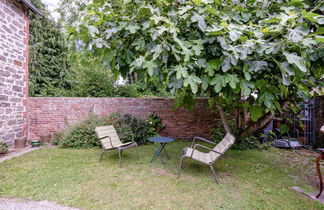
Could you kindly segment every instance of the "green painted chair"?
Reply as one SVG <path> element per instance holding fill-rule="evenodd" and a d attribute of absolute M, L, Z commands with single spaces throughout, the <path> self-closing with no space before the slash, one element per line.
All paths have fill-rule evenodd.
<path fill-rule="evenodd" d="M 182 166 L 183 158 L 189 158 L 197 161 L 206 165 L 210 166 L 212 172 L 216 183 L 218 183 L 216 175 L 212 165 L 213 165 L 218 158 L 222 155 L 233 145 L 235 141 L 235 137 L 231 134 L 227 133 L 225 137 L 222 140 L 222 141 L 217 144 L 216 143 L 200 137 L 195 137 L 193 140 L 191 147 L 187 147 L 183 149 L 183 153 L 181 157 L 180 163 L 178 171 L 178 178 L 180 178 L 180 173 Z M 200 140 L 208 143 L 216 145 L 214 148 L 210 148 L 200 144 L 195 144 L 196 140 Z M 196 148 L 200 148 L 198 147 L 206 149 L 210 152 L 202 152 L 196 149 Z"/>
<path fill-rule="evenodd" d="M 100 158 L 100 162 L 101 162 L 103 155 L 105 151 L 117 149 L 119 153 L 119 163 L 120 169 L 122 166 L 122 151 L 129 148 L 138 146 L 137 145 L 137 144 L 134 140 L 134 135 L 130 132 L 124 133 L 119 136 L 122 136 L 126 134 L 131 134 L 132 136 L 132 141 L 130 142 L 122 143 L 115 129 L 112 125 L 107 125 L 109 126 L 100 126 L 95 128 L 95 132 L 101 143 L 103 148 L 103 151 Z"/>

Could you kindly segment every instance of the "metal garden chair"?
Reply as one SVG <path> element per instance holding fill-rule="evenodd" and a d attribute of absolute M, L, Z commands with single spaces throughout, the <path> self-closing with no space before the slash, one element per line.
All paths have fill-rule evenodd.
<path fill-rule="evenodd" d="M 100 162 L 101 162 L 103 155 L 105 151 L 117 149 L 119 153 L 119 163 L 120 169 L 122 166 L 122 151 L 125 149 L 138 146 L 137 145 L 137 144 L 134 140 L 134 135 L 130 132 L 124 133 L 120 135 L 122 136 L 126 134 L 131 134 L 132 136 L 132 141 L 130 142 L 122 143 L 115 129 L 112 125 L 107 125 L 109 126 L 100 126 L 95 128 L 95 132 L 101 143 L 103 148 L 103 151 L 100 158 Z"/>
<path fill-rule="evenodd" d="M 216 143 L 200 137 L 195 137 L 193 140 L 191 147 L 186 147 L 183 149 L 183 153 L 181 157 L 180 163 L 178 171 L 178 178 L 180 178 L 180 173 L 182 166 L 183 158 L 189 158 L 200 162 L 209 166 L 210 166 L 212 172 L 216 183 L 218 183 L 216 175 L 212 165 L 213 165 L 216 160 L 222 155 L 233 145 L 235 141 L 235 137 L 231 134 L 227 133 L 225 137 L 222 140 L 222 141 L 217 144 Z M 208 143 L 216 145 L 214 148 L 210 148 L 200 144 L 195 144 L 196 140 L 200 140 Z M 197 147 L 203 148 L 209 150 L 209 152 L 202 152 L 196 149 Z"/>

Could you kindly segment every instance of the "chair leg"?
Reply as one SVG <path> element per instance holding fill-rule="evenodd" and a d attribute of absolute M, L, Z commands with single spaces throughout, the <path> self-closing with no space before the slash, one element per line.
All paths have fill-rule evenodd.
<path fill-rule="evenodd" d="M 178 178 L 177 176 L 178 180 L 180 178 L 180 174 L 182 166 L 184 156 L 182 156 L 180 162 L 178 170 Z"/>
<path fill-rule="evenodd" d="M 122 150 L 119 150 L 119 165 L 121 169 L 122 167 Z"/>
<path fill-rule="evenodd" d="M 218 184 L 218 181 L 214 170 L 212 165 L 210 165 L 210 167 L 211 169 L 216 183 Z"/>
<path fill-rule="evenodd" d="M 136 145 L 136 149 L 135 147 L 136 151 L 138 160 L 140 159 L 140 154 L 138 149 L 138 145 Z"/>
<path fill-rule="evenodd" d="M 101 162 L 103 155 L 105 151 L 104 149 L 103 151 L 100 158 L 100 162 Z"/>

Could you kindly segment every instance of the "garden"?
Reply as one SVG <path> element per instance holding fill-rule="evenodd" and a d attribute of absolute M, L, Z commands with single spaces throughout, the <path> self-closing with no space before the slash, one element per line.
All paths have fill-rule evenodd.
<path fill-rule="evenodd" d="M 51 148 L 38 150 L 0 164 L 0 197 L 11 197 L 37 201 L 46 200 L 53 201 L 60 204 L 87 209 L 131 209 L 135 208 L 152 209 L 244 209 L 248 208 L 263 209 L 323 209 L 322 204 L 292 190 L 292 186 L 300 186 L 308 192 L 317 191 L 308 181 L 307 176 L 312 173 L 315 177 L 314 156 L 305 156 L 289 151 L 283 151 L 273 148 L 266 150 L 249 150 L 245 151 L 231 150 L 227 153 L 214 165 L 219 179 L 219 184 L 214 183 L 209 168 L 196 162 L 187 160 L 184 164 L 181 178 L 177 180 L 177 168 L 182 148 L 191 144 L 187 141 L 178 140 L 166 147 L 171 157 L 164 166 L 159 160 L 149 163 L 154 151 L 153 145 L 145 145 L 126 151 L 123 155 L 123 168 L 118 168 L 118 155 L 117 151 L 106 153 L 101 163 L 99 159 L 102 149 L 67 149 Z"/>
<path fill-rule="evenodd" d="M 30 99 L 45 97 L 43 103 L 34 105 L 35 109 L 29 108 L 29 134 L 38 138 L 44 133 L 50 136 L 50 144 L 38 148 L 41 142 L 37 139 L 30 142 L 35 148 L 26 154 L 3 161 L 0 154 L 0 199 L 16 198 L 29 201 L 50 201 L 61 205 L 83 209 L 245 209 L 322 209 L 324 204 L 308 195 L 319 190 L 315 165 L 316 149 L 324 144 L 323 137 L 319 130 L 324 107 L 318 105 L 324 94 L 324 3 L 320 0 L 249 0 L 245 1 L 213 0 L 134 0 L 92 1 L 72 0 L 61 0 L 57 11 L 60 16 L 55 21 L 41 0 L 31 0 L 43 13 L 42 17 L 31 13 L 30 33 L 29 88 Z M 0 153 L 4 153 L 10 149 L 6 143 L 0 143 Z M 277 140 L 288 143 L 286 149 L 278 149 Z M 76 102 L 71 102 L 61 97 L 75 97 Z M 166 98 L 171 98 L 172 106 L 166 106 Z M 53 97 L 58 100 L 55 106 L 49 102 Z M 204 137 L 197 138 L 193 131 L 198 132 Z M 304 193 L 295 192 L 296 187 L 303 189 Z M 133 103 L 130 98 L 143 98 Z M 158 99 L 153 106 L 149 99 Z M 198 99 L 204 100 L 197 108 Z M 292 138 L 297 146 L 291 146 Z M 65 106 L 69 106 L 71 110 L 64 110 Z M 96 99 L 110 97 L 102 101 Z"/>
<path fill-rule="evenodd" d="M 161 209 L 169 208 L 186 209 L 213 209 L 224 208 L 228 209 L 247 208 L 270 209 L 293 209 L 297 208 L 318 209 L 322 208 L 322 204 L 292 190 L 293 186 L 299 186 L 307 192 L 317 191 L 317 179 L 314 164 L 315 153 L 304 150 L 281 150 L 255 141 L 237 141 L 228 152 L 223 155 L 214 165 L 218 179 L 218 184 L 214 183 L 212 174 L 208 167 L 188 158 L 184 163 L 181 178 L 177 179 L 179 161 L 183 148 L 190 146 L 191 141 L 178 139 L 166 146 L 170 159 L 163 158 L 168 161 L 164 164 L 158 159 L 151 162 L 154 151 L 155 145 L 147 141 L 149 137 L 155 136 L 165 128 L 162 120 L 154 112 L 144 120 L 133 115 L 116 113 L 108 116 L 100 117 L 96 115 L 90 115 L 82 121 L 74 125 L 68 125 L 66 130 L 56 135 L 50 142 L 56 147 L 40 149 L 4 162 L 0 164 L 0 197 L 9 198 L 18 198 L 29 201 L 51 201 L 62 205 L 86 209 L 110 209 L 115 208 L 126 209 L 130 208 Z M 98 161 L 102 151 L 100 142 L 94 131 L 97 126 L 107 125 L 108 121 L 115 126 L 118 135 L 131 130 L 139 147 L 127 149 L 123 154 L 123 168 L 118 168 L 118 154 L 117 150 L 107 151 L 104 155 L 102 161 Z M 120 139 L 126 142 L 133 140 L 129 134 Z M 215 135 L 221 133 L 220 129 L 215 129 Z M 209 146 L 206 142 L 202 145 Z"/>

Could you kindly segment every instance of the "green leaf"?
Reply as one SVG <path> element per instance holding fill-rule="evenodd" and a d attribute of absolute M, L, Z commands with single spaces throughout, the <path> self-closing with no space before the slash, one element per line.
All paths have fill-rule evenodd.
<path fill-rule="evenodd" d="M 159 57 L 162 52 L 162 48 L 161 45 L 156 45 L 152 50 L 153 54 L 154 52 L 153 56 L 153 60 L 154 60 Z"/>
<path fill-rule="evenodd" d="M 133 25 L 128 25 L 125 29 L 129 31 L 131 31 L 129 32 L 133 34 L 136 33 L 137 30 L 141 28 L 136 24 Z"/>
<path fill-rule="evenodd" d="M 250 94 L 252 90 L 253 87 L 254 89 L 254 84 L 252 82 L 246 81 L 243 80 L 240 84 L 241 86 L 242 91 L 243 89 L 243 95 L 246 96 L 250 95 Z"/>
<path fill-rule="evenodd" d="M 185 78 L 184 82 L 184 86 L 187 87 L 189 84 L 192 92 L 192 93 L 196 94 L 198 90 L 198 88 L 197 84 L 200 84 L 201 82 L 200 78 L 199 78 L 195 75 L 190 75 L 186 78 Z"/>
<path fill-rule="evenodd" d="M 230 31 L 229 34 L 229 38 L 233 41 L 235 41 L 239 39 L 242 34 L 242 32 L 237 30 L 234 30 L 234 29 Z"/>
<path fill-rule="evenodd" d="M 274 97 L 271 93 L 266 91 L 266 92 L 261 95 L 260 94 L 259 100 L 264 103 L 266 107 L 271 108 L 273 104 Z"/>
<path fill-rule="evenodd" d="M 210 81 L 210 85 L 214 85 L 214 88 L 215 92 L 219 93 L 220 92 L 222 88 L 223 76 L 219 74 L 216 74 L 214 78 Z"/>
<path fill-rule="evenodd" d="M 221 83 L 216 83 L 214 87 L 215 92 L 218 93 L 221 91 L 222 87 Z"/>
<path fill-rule="evenodd" d="M 264 23 L 274 23 L 279 22 L 283 19 L 279 18 L 270 18 L 261 22 Z"/>
<path fill-rule="evenodd" d="M 324 36 L 315 36 L 315 38 L 318 42 L 322 42 L 323 44 L 324 40 Z"/>
<path fill-rule="evenodd" d="M 88 25 L 88 30 L 90 34 L 91 37 L 95 37 L 97 33 L 98 35 L 99 33 L 99 31 L 97 27 L 90 25 L 89 27 Z"/>
<path fill-rule="evenodd" d="M 153 76 L 154 68 L 158 67 L 156 63 L 152 60 L 150 61 L 145 61 L 143 65 L 143 67 L 147 69 L 148 70 L 148 74 L 151 76 Z"/>
<path fill-rule="evenodd" d="M 198 84 L 202 83 L 201 79 L 195 75 L 190 75 L 190 76 L 194 82 L 195 81 L 196 83 L 200 83 Z"/>
<path fill-rule="evenodd" d="M 211 78 L 214 74 L 216 70 L 217 72 L 220 68 L 220 60 L 218 59 L 214 59 L 209 61 L 206 63 L 205 73 L 206 71 Z"/>
<path fill-rule="evenodd" d="M 285 86 L 289 86 L 291 84 L 291 80 L 289 76 L 284 74 L 282 74 L 282 82 Z"/>
<path fill-rule="evenodd" d="M 255 123 L 260 117 L 262 117 L 263 112 L 263 108 L 260 106 L 251 106 L 250 108 L 249 106 L 249 110 L 251 118 Z"/>
<path fill-rule="evenodd" d="M 219 74 L 216 74 L 214 78 L 211 79 L 210 84 L 211 85 L 215 85 L 217 83 L 222 81 L 222 78 L 223 76 Z"/>
<path fill-rule="evenodd" d="M 319 15 L 315 17 L 314 18 L 318 24 L 322 25 L 323 23 L 324 25 L 324 16 L 323 15 Z"/>
<path fill-rule="evenodd" d="M 319 15 L 316 13 L 310 12 L 306 12 L 306 10 L 303 10 L 301 13 L 303 17 L 311 21 L 318 22 L 313 18 Z"/>
<path fill-rule="evenodd" d="M 281 62 L 283 63 L 278 63 L 280 69 L 282 73 L 283 74 L 294 75 L 294 73 L 292 69 L 291 70 L 290 66 L 288 62 Z"/>
<path fill-rule="evenodd" d="M 140 56 L 140 57 L 134 60 L 130 65 L 131 66 L 134 68 L 134 67 L 141 68 L 143 64 L 145 61 L 145 57 L 144 56 Z"/>
<path fill-rule="evenodd" d="M 227 72 L 231 67 L 231 60 L 229 56 L 226 57 L 225 56 L 223 60 L 222 58 L 222 64 L 221 62 L 223 72 Z"/>
<path fill-rule="evenodd" d="M 236 88 L 237 82 L 238 84 L 240 80 L 239 79 L 237 75 L 236 74 L 234 75 L 231 74 L 226 76 L 229 78 L 229 83 L 231 88 L 234 89 Z"/>
<path fill-rule="evenodd" d="M 201 79 L 202 83 L 202 88 L 203 90 L 207 90 L 209 81 L 208 82 L 208 77 L 205 75 L 203 75 Z"/>
<path fill-rule="evenodd" d="M 145 48 L 145 41 L 143 37 L 141 37 L 139 38 L 134 40 L 134 41 L 131 45 L 131 46 L 135 46 L 135 49 L 138 50 L 144 50 Z"/>
<path fill-rule="evenodd" d="M 186 78 L 188 77 L 188 73 L 187 69 L 189 68 L 185 67 L 184 67 L 180 65 L 177 65 L 176 67 L 175 65 L 176 77 L 178 79 L 182 78 L 180 77 Z"/>
<path fill-rule="evenodd" d="M 305 72 L 307 71 L 306 69 L 306 65 L 304 60 L 300 57 L 298 55 L 285 52 L 283 53 L 286 57 L 287 61 L 291 64 L 295 64 L 301 71 Z"/>
<path fill-rule="evenodd" d="M 263 61 L 255 61 L 253 62 L 252 62 L 248 69 L 249 72 L 257 72 L 261 70 L 266 69 L 267 65 L 268 65 L 267 62 Z"/>
<path fill-rule="evenodd" d="M 194 22 L 198 22 L 198 27 L 199 27 L 201 31 L 205 31 L 205 30 L 207 26 L 207 25 L 204 18 L 202 16 L 195 12 L 193 16 L 191 17 L 191 21 Z"/>
<path fill-rule="evenodd" d="M 201 53 L 203 49 L 204 51 L 204 49 L 203 45 L 199 42 L 199 43 L 196 44 L 198 45 L 193 45 L 192 48 L 194 51 L 195 55 L 199 56 Z"/>
<path fill-rule="evenodd" d="M 250 81 L 251 77 L 250 73 L 248 72 L 244 72 L 244 76 L 247 81 Z"/>

